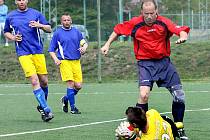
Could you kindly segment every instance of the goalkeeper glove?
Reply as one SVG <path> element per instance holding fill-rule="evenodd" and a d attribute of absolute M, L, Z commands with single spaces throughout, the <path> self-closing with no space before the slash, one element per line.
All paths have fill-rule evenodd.
<path fill-rule="evenodd" d="M 117 140 L 135 140 L 136 138 L 136 134 L 134 133 L 134 129 L 130 124 L 129 122 L 124 121 L 123 123 L 122 121 L 115 131 L 116 133 L 115 135 Z"/>

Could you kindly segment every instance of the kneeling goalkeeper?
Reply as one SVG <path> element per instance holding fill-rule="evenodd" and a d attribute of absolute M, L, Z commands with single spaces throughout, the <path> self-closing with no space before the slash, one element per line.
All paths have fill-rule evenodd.
<path fill-rule="evenodd" d="M 127 121 L 121 123 L 116 130 L 116 139 L 119 140 L 173 140 L 176 138 L 174 137 L 179 137 L 178 135 L 177 128 L 181 127 L 183 126 L 176 126 L 172 120 L 166 116 L 161 116 L 156 110 L 152 109 L 148 111 L 145 113 L 141 108 L 135 107 L 129 107 L 126 111 L 127 118 L 128 122 L 125 122 Z"/>

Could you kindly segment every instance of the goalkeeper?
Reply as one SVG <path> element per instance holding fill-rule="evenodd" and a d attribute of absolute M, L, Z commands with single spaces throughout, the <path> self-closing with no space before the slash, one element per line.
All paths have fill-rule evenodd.
<path fill-rule="evenodd" d="M 160 115 L 156 110 L 152 109 L 148 111 L 145 113 L 141 108 L 135 107 L 129 107 L 126 111 L 127 118 L 128 122 L 122 122 L 118 127 L 116 130 L 116 139 L 119 140 L 174 140 L 174 138 L 178 136 L 177 129 L 178 128 L 183 126 L 175 126 L 174 122 L 169 118 L 166 116 L 160 116 Z"/>

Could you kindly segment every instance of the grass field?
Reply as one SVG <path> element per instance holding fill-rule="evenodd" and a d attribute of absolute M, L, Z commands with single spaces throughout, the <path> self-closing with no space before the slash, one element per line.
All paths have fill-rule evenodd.
<path fill-rule="evenodd" d="M 115 140 L 114 131 L 124 117 L 124 111 L 129 106 L 135 105 L 138 96 L 137 91 L 138 93 L 137 83 L 115 83 L 93 84 L 84 84 L 83 88 L 77 97 L 77 104 L 82 113 L 81 115 L 64 114 L 61 110 L 60 98 L 65 92 L 65 85 L 57 84 L 49 85 L 50 94 L 48 103 L 52 107 L 55 117 L 51 122 L 47 123 L 41 122 L 40 115 L 36 110 L 37 103 L 31 91 L 30 85 L 8 84 L 4 84 L 0 85 L 0 140 Z M 185 125 L 186 132 L 190 138 L 190 140 L 210 140 L 210 82 L 184 82 L 184 87 L 186 94 L 186 102 Z M 163 88 L 157 88 L 155 87 L 152 92 L 149 103 L 149 108 L 154 108 L 160 112 L 164 113 L 165 111 L 171 118 L 170 110 L 171 112 L 171 97 L 168 93 L 168 91 Z"/>

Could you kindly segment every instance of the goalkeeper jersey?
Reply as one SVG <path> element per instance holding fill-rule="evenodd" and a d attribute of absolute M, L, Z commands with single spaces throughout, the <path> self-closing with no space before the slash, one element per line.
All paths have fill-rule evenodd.
<path fill-rule="evenodd" d="M 14 34 L 21 34 L 22 36 L 22 40 L 21 42 L 17 42 L 15 43 L 16 47 L 16 51 L 18 56 L 33 54 L 42 54 L 43 52 L 43 46 L 40 35 L 40 31 L 39 28 L 31 27 L 29 25 L 31 20 L 32 21 L 36 21 L 42 24 L 47 25 L 49 24 L 46 20 L 44 16 L 38 11 L 34 9 L 30 8 L 26 9 L 28 10 L 23 11 L 15 10 L 9 13 L 6 19 L 5 23 L 4 32 L 10 32 Z"/>
<path fill-rule="evenodd" d="M 148 111 L 147 111 L 146 115 L 147 117 L 149 128 L 147 132 L 148 133 L 142 133 L 137 140 L 167 140 L 165 139 L 170 140 L 174 140 L 171 127 L 169 123 L 162 119 L 162 118 L 158 112 L 156 110 L 152 109 Z"/>

